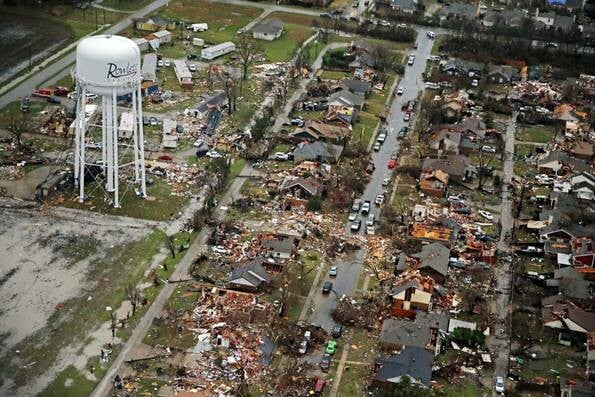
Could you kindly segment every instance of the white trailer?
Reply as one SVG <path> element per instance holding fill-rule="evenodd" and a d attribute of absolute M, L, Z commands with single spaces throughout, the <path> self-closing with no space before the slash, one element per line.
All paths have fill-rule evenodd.
<path fill-rule="evenodd" d="M 208 60 L 212 60 L 218 57 L 235 51 L 235 44 L 232 42 L 225 42 L 211 47 L 205 48 L 201 52 L 201 58 Z"/>
<path fill-rule="evenodd" d="M 196 23 L 188 26 L 188 29 L 191 30 L 196 33 L 197 32 L 203 32 L 207 30 L 208 30 L 208 24 L 206 23 Z"/>
<path fill-rule="evenodd" d="M 193 38 L 192 42 L 194 46 L 204 47 L 204 39 L 198 38 Z"/>

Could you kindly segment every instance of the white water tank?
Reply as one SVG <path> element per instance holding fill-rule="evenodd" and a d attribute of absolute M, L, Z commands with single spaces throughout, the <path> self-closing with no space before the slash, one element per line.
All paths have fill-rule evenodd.
<path fill-rule="evenodd" d="M 117 95 L 127 94 L 135 90 L 142 79 L 141 74 L 140 50 L 134 41 L 124 37 L 113 35 L 98 35 L 83 39 L 77 46 L 76 55 L 76 80 L 86 85 L 87 92 L 103 96 L 112 95 L 112 90 L 115 86 Z"/>

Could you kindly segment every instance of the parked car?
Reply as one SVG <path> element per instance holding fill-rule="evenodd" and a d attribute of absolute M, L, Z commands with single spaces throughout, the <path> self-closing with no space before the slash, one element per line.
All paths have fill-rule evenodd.
<path fill-rule="evenodd" d="M 298 353 L 302 355 L 306 354 L 308 345 L 308 341 L 307 340 L 303 340 L 300 344 L 299 346 Z"/>
<path fill-rule="evenodd" d="M 207 157 L 215 159 L 216 158 L 223 158 L 224 156 L 224 155 L 214 150 L 211 150 L 206 153 L 206 155 Z"/>
<path fill-rule="evenodd" d="M 403 118 L 404 122 L 409 122 L 410 120 L 410 115 L 409 113 L 405 113 Z"/>
<path fill-rule="evenodd" d="M 373 226 L 375 222 L 375 214 L 371 213 L 372 214 L 369 214 L 367 219 L 366 222 L 366 226 Z"/>
<path fill-rule="evenodd" d="M 381 206 L 383 204 L 384 200 L 384 195 L 382 194 L 380 194 L 376 196 L 375 203 L 376 205 Z"/>
<path fill-rule="evenodd" d="M 171 65 L 171 61 L 166 59 L 164 60 L 163 61 L 163 65 L 166 67 L 170 67 Z"/>
<path fill-rule="evenodd" d="M 382 133 L 378 135 L 377 142 L 382 143 L 384 143 L 386 139 L 386 133 Z"/>
<path fill-rule="evenodd" d="M 497 393 L 502 393 L 502 395 L 505 391 L 505 388 L 504 381 L 503 377 L 499 376 L 497 376 L 495 380 L 495 388 L 494 388 Z"/>
<path fill-rule="evenodd" d="M 496 153 L 496 149 L 494 147 L 486 145 L 484 145 L 481 147 L 481 151 L 487 153 Z"/>
<path fill-rule="evenodd" d="M 356 199 L 353 203 L 351 209 L 351 210 L 355 212 L 359 211 L 362 203 L 361 199 Z"/>
<path fill-rule="evenodd" d="M 193 146 L 198 148 L 199 147 L 200 147 L 204 144 L 204 140 L 202 139 L 197 139 L 193 144 Z"/>
<path fill-rule="evenodd" d="M 434 39 L 436 35 L 435 34 L 433 31 L 427 31 L 427 37 L 431 39 Z"/>
<path fill-rule="evenodd" d="M 351 212 L 348 217 L 348 220 L 351 221 L 355 221 L 357 218 L 357 212 Z"/>
<path fill-rule="evenodd" d="M 397 91 L 397 95 L 402 95 L 404 91 L 403 87 L 398 87 Z"/>
<path fill-rule="evenodd" d="M 363 215 L 367 215 L 370 211 L 371 207 L 371 202 L 368 200 L 367 200 L 363 203 L 361 211 Z"/>
<path fill-rule="evenodd" d="M 323 284 L 322 291 L 323 294 L 327 294 L 331 291 L 333 286 L 332 282 L 328 281 Z"/>
<path fill-rule="evenodd" d="M 398 138 L 404 138 L 406 135 L 408 131 L 408 127 L 406 126 L 405 126 L 400 129 L 398 134 Z"/>
<path fill-rule="evenodd" d="M 478 213 L 483 217 L 488 220 L 492 220 L 494 219 L 493 215 L 489 212 L 484 210 L 479 210 Z"/>
<path fill-rule="evenodd" d="M 300 118 L 295 118 L 291 119 L 290 123 L 295 126 L 299 126 L 303 125 L 304 121 Z"/>
<path fill-rule="evenodd" d="M 366 234 L 369 235 L 374 235 L 375 233 L 375 229 L 373 225 L 372 226 L 368 225 L 367 227 L 366 225 Z"/>
<path fill-rule="evenodd" d="M 332 266 L 329 271 L 329 276 L 332 277 L 336 277 L 337 275 L 338 269 L 337 271 L 337 266 Z"/>
<path fill-rule="evenodd" d="M 225 255 L 230 254 L 230 251 L 226 249 L 222 246 L 221 245 L 217 245 L 212 247 L 212 251 L 218 254 L 222 254 Z"/>
<path fill-rule="evenodd" d="M 390 169 L 394 169 L 396 166 L 396 160 L 390 159 L 388 163 L 388 168 Z"/>
<path fill-rule="evenodd" d="M 306 331 L 305 332 L 303 338 L 304 340 L 308 340 L 308 342 L 311 338 L 311 332 L 312 331 L 308 330 Z"/>
<path fill-rule="evenodd" d="M 377 152 L 380 151 L 381 147 L 380 141 L 379 143 L 377 140 L 373 146 L 373 150 Z"/>
<path fill-rule="evenodd" d="M 370 160 L 367 165 L 366 168 L 365 172 L 369 174 L 373 173 L 375 169 L 374 161 Z"/>
<path fill-rule="evenodd" d="M 203 157 L 205 157 L 209 151 L 207 148 L 199 148 L 196 152 L 196 156 L 200 158 Z"/>
<path fill-rule="evenodd" d="M 341 336 L 343 328 L 341 325 L 336 325 L 332 328 L 331 332 L 331 336 L 334 338 L 338 338 Z"/>
<path fill-rule="evenodd" d="M 289 160 L 289 154 L 281 152 L 276 152 L 274 155 L 274 157 L 276 160 L 283 161 Z"/>
<path fill-rule="evenodd" d="M 318 378 L 316 378 L 314 386 L 314 392 L 317 394 L 322 394 L 324 390 L 326 383 L 326 381 L 322 379 Z"/>
<path fill-rule="evenodd" d="M 331 356 L 328 354 L 324 354 L 319 364 L 320 367 L 323 372 L 328 372 L 329 368 L 330 370 L 331 362 Z"/>
<path fill-rule="evenodd" d="M 538 183 L 543 184 L 547 184 L 552 182 L 553 180 L 554 179 L 546 174 L 539 174 L 535 176 L 535 180 L 536 179 Z"/>
<path fill-rule="evenodd" d="M 383 188 L 384 187 L 388 186 L 391 182 L 391 178 L 384 178 L 382 184 Z"/>
<path fill-rule="evenodd" d="M 361 220 L 356 220 L 354 221 L 353 221 L 350 227 L 350 230 L 353 232 L 357 232 L 360 230 L 361 226 Z"/>
<path fill-rule="evenodd" d="M 331 355 L 335 353 L 337 349 L 337 342 L 335 341 L 328 341 L 325 350 L 326 355 L 327 354 L 331 354 Z"/>
<path fill-rule="evenodd" d="M 150 117 L 149 120 L 150 125 L 153 126 L 157 126 L 159 124 L 159 120 L 155 117 Z"/>
<path fill-rule="evenodd" d="M 396 160 L 397 158 L 397 152 L 395 151 L 392 153 L 391 154 L 390 159 Z"/>
<path fill-rule="evenodd" d="M 163 67 L 164 65 L 164 61 L 162 60 L 158 60 L 157 63 L 157 67 Z"/>

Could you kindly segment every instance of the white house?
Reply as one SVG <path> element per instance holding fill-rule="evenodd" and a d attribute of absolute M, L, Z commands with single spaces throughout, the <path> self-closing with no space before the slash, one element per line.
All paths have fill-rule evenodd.
<path fill-rule="evenodd" d="M 166 30 L 161 30 L 163 31 L 158 31 L 153 33 L 152 35 L 156 37 L 159 40 L 160 44 L 168 43 L 172 41 L 172 33 Z"/>
<path fill-rule="evenodd" d="M 270 41 L 274 40 L 278 38 L 282 35 L 283 31 L 283 22 L 277 18 L 273 18 L 264 21 L 256 25 L 252 30 L 254 39 L 257 39 Z"/>

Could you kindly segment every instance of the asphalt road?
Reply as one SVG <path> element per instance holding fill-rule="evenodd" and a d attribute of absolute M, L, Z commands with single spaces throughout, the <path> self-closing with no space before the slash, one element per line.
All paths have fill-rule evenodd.
<path fill-rule="evenodd" d="M 75 62 L 75 53 L 71 52 L 34 74 L 32 76 L 0 96 L 0 109 L 12 102 L 20 100 L 22 97 L 30 95 L 36 88 L 47 84 L 51 84 L 70 73 L 70 66 Z M 133 18 L 140 18 L 167 4 L 169 0 L 157 0 L 142 9 L 131 14 L 124 19 L 108 28 L 103 34 L 115 34 L 121 31 L 131 24 Z"/>
<path fill-rule="evenodd" d="M 404 122 L 404 113 L 400 108 L 409 101 L 416 99 L 419 93 L 424 87 L 421 74 L 425 71 L 427 58 L 430 56 L 433 42 L 426 34 L 426 30 L 418 29 L 417 49 L 410 52 L 416 55 L 414 64 L 406 67 L 405 74 L 397 86 L 403 88 L 403 94 L 395 97 L 389 112 L 386 123 L 383 127 L 386 131 L 387 136 L 385 141 L 378 152 L 372 152 L 372 159 L 376 167 L 366 188 L 361 198 L 362 202 L 367 200 L 371 202 L 370 214 L 375 214 L 377 219 L 381 208 L 373 204 L 378 194 L 384 194 L 387 201 L 389 197 L 381 183 L 385 178 L 392 177 L 393 171 L 387 167 L 392 154 L 398 151 L 399 146 L 398 133 L 403 126 L 409 126 L 414 121 Z M 366 234 L 365 221 L 367 217 L 360 213 L 357 218 L 363 222 L 358 234 Z M 346 226 L 346 231 L 350 232 L 351 221 Z M 397 165 L 400 158 L 397 157 Z M 413 120 L 416 114 L 413 113 Z"/>

